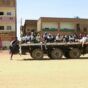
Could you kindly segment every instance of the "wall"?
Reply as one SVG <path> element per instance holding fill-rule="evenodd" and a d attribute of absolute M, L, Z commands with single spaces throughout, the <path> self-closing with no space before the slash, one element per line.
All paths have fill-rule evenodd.
<path fill-rule="evenodd" d="M 37 31 L 41 31 L 42 25 L 41 20 L 40 18 L 37 22 Z"/>
<path fill-rule="evenodd" d="M 4 26 L 4 30 L 1 29 L 0 32 L 0 38 L 2 42 L 3 46 L 9 46 L 9 42 L 15 38 L 16 34 L 16 0 L 0 0 L 0 12 L 3 12 L 5 14 L 1 15 L 0 16 L 0 26 Z"/>
<path fill-rule="evenodd" d="M 58 23 L 56 22 L 42 22 L 42 30 L 45 30 L 47 27 L 48 29 L 47 28 L 47 32 L 49 28 L 49 31 L 51 29 L 59 30 L 58 29 Z M 52 31 L 53 31 L 54 30 L 52 30 Z"/>
<path fill-rule="evenodd" d="M 60 22 L 60 30 L 63 31 L 67 32 L 66 31 L 68 32 L 77 30 L 75 28 L 75 24 L 70 22 Z"/>

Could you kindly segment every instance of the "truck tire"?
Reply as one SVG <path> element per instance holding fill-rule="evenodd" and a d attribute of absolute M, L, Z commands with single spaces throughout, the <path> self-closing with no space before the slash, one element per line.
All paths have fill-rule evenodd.
<path fill-rule="evenodd" d="M 50 54 L 51 58 L 52 59 L 61 59 L 63 54 L 61 50 L 57 48 L 53 49 L 51 52 L 51 56 Z"/>
<path fill-rule="evenodd" d="M 43 51 L 40 49 L 34 49 L 31 53 L 31 57 L 36 60 L 41 59 L 43 59 Z"/>
<path fill-rule="evenodd" d="M 70 50 L 69 53 L 69 57 L 75 59 L 81 58 L 80 57 L 81 54 L 79 49 L 75 48 L 74 48 Z"/>

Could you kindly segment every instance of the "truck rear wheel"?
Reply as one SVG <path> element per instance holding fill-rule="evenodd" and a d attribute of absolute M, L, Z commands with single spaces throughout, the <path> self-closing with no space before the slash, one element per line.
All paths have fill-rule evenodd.
<path fill-rule="evenodd" d="M 79 49 L 75 48 L 74 48 L 70 50 L 69 53 L 69 57 L 72 58 L 76 59 L 80 58 L 81 53 L 80 53 Z"/>
<path fill-rule="evenodd" d="M 60 49 L 56 48 L 51 51 L 51 56 L 50 54 L 51 58 L 52 59 L 58 59 L 62 58 L 63 53 L 62 52 Z"/>
<path fill-rule="evenodd" d="M 34 49 L 31 54 L 31 57 L 34 59 L 43 59 L 43 51 L 40 49 Z"/>

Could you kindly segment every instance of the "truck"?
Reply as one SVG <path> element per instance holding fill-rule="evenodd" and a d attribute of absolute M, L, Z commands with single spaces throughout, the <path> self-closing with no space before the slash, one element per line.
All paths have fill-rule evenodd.
<path fill-rule="evenodd" d="M 71 58 L 76 59 L 80 58 L 81 55 L 84 55 L 88 53 L 88 42 L 85 42 L 82 46 L 82 43 L 78 42 L 62 42 L 56 43 L 58 42 L 48 43 L 44 42 L 36 43 L 32 43 L 28 42 L 30 43 L 20 43 L 19 46 L 19 50 L 21 54 L 23 54 L 27 52 L 29 53 L 32 58 L 36 60 L 39 59 L 40 60 L 44 58 L 44 55 L 46 55 L 51 59 L 62 59 L 63 57 L 63 56 L 67 58 Z"/>

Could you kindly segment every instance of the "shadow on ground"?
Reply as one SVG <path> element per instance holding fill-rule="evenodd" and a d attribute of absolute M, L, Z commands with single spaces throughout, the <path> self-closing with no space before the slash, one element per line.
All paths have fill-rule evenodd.
<path fill-rule="evenodd" d="M 26 58 L 21 59 L 17 61 L 42 61 L 46 60 L 44 61 L 56 60 L 83 60 L 88 59 L 88 57 L 81 57 L 78 59 L 79 58 L 76 59 L 72 58 L 74 59 L 67 58 L 55 59 L 46 58 L 38 59 Z"/>

